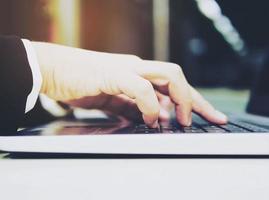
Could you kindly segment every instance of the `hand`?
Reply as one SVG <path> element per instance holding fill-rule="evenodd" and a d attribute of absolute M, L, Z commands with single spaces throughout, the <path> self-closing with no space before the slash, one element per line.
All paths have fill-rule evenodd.
<path fill-rule="evenodd" d="M 156 61 L 151 61 L 143 60 L 135 56 L 128 55 L 101 53 L 80 49 L 51 44 L 34 42 L 34 45 L 41 68 L 41 72 L 43 79 L 41 92 L 56 100 L 67 102 L 87 97 L 95 97 L 101 95 L 109 95 L 116 96 L 124 94 L 130 100 L 136 104 L 146 124 L 152 127 L 157 127 L 161 108 L 155 89 L 163 94 L 168 95 L 175 106 L 177 118 L 180 124 L 187 126 L 191 125 L 191 113 L 194 111 L 213 123 L 227 123 L 227 117 L 215 109 L 194 89 L 188 84 L 180 67 L 176 64 Z M 126 112 L 131 112 L 127 109 Z"/>
<path fill-rule="evenodd" d="M 110 115 L 110 114 L 119 116 L 124 118 L 130 121 L 140 122 L 143 121 L 141 113 L 138 108 L 134 100 L 123 94 L 118 95 L 114 95 L 100 94 L 101 95 L 90 97 L 86 97 L 79 99 L 69 101 L 65 101 L 64 103 L 69 105 L 70 106 L 77 108 L 77 107 L 87 109 L 97 109 L 101 110 L 107 114 Z M 169 97 L 161 94 L 156 91 L 156 95 L 157 95 L 160 106 L 159 121 L 169 121 L 170 117 L 170 113 L 173 107 L 173 105 Z"/>

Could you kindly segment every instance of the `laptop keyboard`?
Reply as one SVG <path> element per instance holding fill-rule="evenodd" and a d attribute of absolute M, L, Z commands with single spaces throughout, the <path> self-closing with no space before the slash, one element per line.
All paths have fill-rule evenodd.
<path fill-rule="evenodd" d="M 133 133 L 142 133 L 146 134 L 155 133 L 253 133 L 258 132 L 260 133 L 265 132 L 269 132 L 269 130 L 264 128 L 259 127 L 248 123 L 232 121 L 225 125 L 218 125 L 206 123 L 201 123 L 193 122 L 193 125 L 190 127 L 183 127 L 179 125 L 175 122 L 174 124 L 172 123 L 168 124 L 161 124 L 160 123 L 159 128 L 153 129 L 155 128 L 150 128 L 144 124 L 139 124 L 135 126 L 130 130 L 129 131 Z"/>
<path fill-rule="evenodd" d="M 231 133 L 269 133 L 269 129 L 250 123 L 242 121 L 230 119 L 230 123 L 223 125 L 218 125 L 210 123 L 206 121 L 198 116 L 194 115 L 193 120 L 192 126 L 188 127 L 180 126 L 176 119 L 174 118 L 169 122 L 164 123 L 160 123 L 158 128 L 151 128 L 143 123 L 127 124 L 120 124 L 120 121 L 87 121 L 62 121 L 61 123 L 57 123 L 53 126 L 53 124 L 49 124 L 50 128 L 50 134 L 59 135 L 70 135 L 107 134 L 158 134 L 162 133 L 167 134 L 179 134 L 190 133 L 194 134 L 207 133 L 218 133 L 222 134 Z M 43 135 L 43 130 L 46 130 L 46 126 L 44 126 L 28 129 L 20 131 L 20 135 Z M 56 128 L 55 131 L 52 127 Z"/>

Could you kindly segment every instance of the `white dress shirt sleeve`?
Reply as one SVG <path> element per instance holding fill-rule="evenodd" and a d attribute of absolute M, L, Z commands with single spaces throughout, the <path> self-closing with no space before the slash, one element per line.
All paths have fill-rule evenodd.
<path fill-rule="evenodd" d="M 29 112 L 35 105 L 38 98 L 42 83 L 42 78 L 39 65 L 35 51 L 30 41 L 25 39 L 22 39 L 27 55 L 28 60 L 32 73 L 33 81 L 33 85 L 31 93 L 28 95 L 26 103 L 25 113 Z"/>

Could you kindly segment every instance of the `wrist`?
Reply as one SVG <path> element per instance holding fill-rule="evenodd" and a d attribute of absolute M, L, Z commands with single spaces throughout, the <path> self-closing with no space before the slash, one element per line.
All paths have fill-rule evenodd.
<path fill-rule="evenodd" d="M 49 50 L 44 43 L 38 42 L 32 42 L 33 47 L 35 50 L 37 58 L 40 68 L 40 72 L 43 80 L 41 86 L 40 93 L 47 94 L 48 90 L 48 88 L 47 83 L 49 82 L 48 80 L 50 77 L 51 76 L 49 72 L 50 71 L 49 69 L 50 63 L 47 62 L 50 61 L 50 52 Z"/>

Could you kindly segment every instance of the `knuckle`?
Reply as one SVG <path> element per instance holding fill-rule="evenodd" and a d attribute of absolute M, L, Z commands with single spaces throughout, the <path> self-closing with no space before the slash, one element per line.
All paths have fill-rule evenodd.
<path fill-rule="evenodd" d="M 138 91 L 140 94 L 141 95 L 145 96 L 152 93 L 150 92 L 153 90 L 153 86 L 152 85 L 149 81 L 145 80 L 146 81 L 140 82 L 142 83 L 138 85 Z"/>
<path fill-rule="evenodd" d="M 193 100 L 191 99 L 187 99 L 186 102 L 186 104 L 190 106 L 191 108 L 193 104 Z"/>
<path fill-rule="evenodd" d="M 180 104 L 185 106 L 192 107 L 193 103 L 193 100 L 188 98 L 183 98 L 185 99 L 182 99 Z"/>
<path fill-rule="evenodd" d="M 183 74 L 183 70 L 182 69 L 179 65 L 173 63 L 169 64 L 171 65 L 171 70 L 173 73 L 178 75 L 179 74 Z"/>
<path fill-rule="evenodd" d="M 202 106 L 209 109 L 210 108 L 212 107 L 210 103 L 207 101 L 205 100 L 202 102 Z"/>
<path fill-rule="evenodd" d="M 194 110 L 198 113 L 202 114 L 203 110 L 203 107 L 199 106 L 201 105 L 194 104 L 193 107 Z"/>
<path fill-rule="evenodd" d="M 194 103 L 194 99 L 193 99 L 189 90 L 187 90 L 186 93 L 186 104 L 191 106 L 192 107 Z"/>
<path fill-rule="evenodd" d="M 126 55 L 125 65 L 133 68 L 134 69 L 135 69 L 140 66 L 142 59 L 139 57 L 138 56 L 129 54 L 130 55 Z"/>
<path fill-rule="evenodd" d="M 180 99 L 179 98 L 178 104 L 182 106 L 189 107 L 193 107 L 194 106 L 194 102 L 192 98 L 186 93 L 184 97 Z"/>
<path fill-rule="evenodd" d="M 178 65 L 173 63 L 170 63 L 170 67 L 168 71 L 168 76 L 169 76 L 171 81 L 175 82 L 183 77 L 183 72 L 182 68 Z"/>

